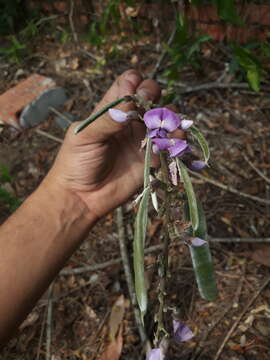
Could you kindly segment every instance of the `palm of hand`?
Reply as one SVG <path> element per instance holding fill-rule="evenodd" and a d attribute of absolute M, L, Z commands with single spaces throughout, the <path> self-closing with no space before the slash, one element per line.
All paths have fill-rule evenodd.
<path fill-rule="evenodd" d="M 77 195 L 98 218 L 104 215 L 125 201 L 142 185 L 143 175 L 144 153 L 141 149 L 141 142 L 145 136 L 145 127 L 143 123 L 138 121 L 133 121 L 129 124 L 118 124 L 105 114 L 76 136 L 74 132 L 75 124 L 71 126 L 67 134 L 63 145 L 58 155 L 54 165 L 48 177 L 62 188 Z M 115 99 L 126 95 L 130 95 L 141 89 L 147 90 L 149 100 L 158 99 L 160 92 L 159 86 L 152 80 L 142 81 L 138 73 L 133 71 L 128 71 L 121 76 L 112 86 L 95 110 L 96 111 Z M 134 105 L 129 103 L 118 107 L 125 111 L 132 110 Z"/>

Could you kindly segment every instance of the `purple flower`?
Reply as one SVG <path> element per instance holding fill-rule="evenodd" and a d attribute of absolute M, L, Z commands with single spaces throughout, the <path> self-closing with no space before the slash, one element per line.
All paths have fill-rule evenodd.
<path fill-rule="evenodd" d="M 191 170 L 194 171 L 199 171 L 203 169 L 207 164 L 203 161 L 199 160 L 194 160 L 196 161 L 192 161 L 190 167 Z"/>
<path fill-rule="evenodd" d="M 155 137 L 162 138 L 166 138 L 167 136 L 167 131 L 163 129 L 158 128 L 156 129 L 155 129 L 148 131 L 148 137 L 152 138 Z"/>
<path fill-rule="evenodd" d="M 155 348 L 151 350 L 147 355 L 146 360 L 162 360 L 164 359 L 164 355 L 161 349 L 159 348 Z"/>
<path fill-rule="evenodd" d="M 152 130 L 157 129 L 162 129 L 168 132 L 171 132 L 175 130 L 179 127 L 181 123 L 181 119 L 180 118 L 176 113 L 171 111 L 166 108 L 157 108 L 146 112 L 144 115 L 144 121 L 148 129 Z"/>
<path fill-rule="evenodd" d="M 208 243 L 206 241 L 202 239 L 197 237 L 198 238 L 194 238 L 191 240 L 191 244 L 196 247 L 199 247 L 204 245 Z"/>
<path fill-rule="evenodd" d="M 187 152 L 191 150 L 186 140 L 182 140 L 174 138 L 153 138 L 152 140 L 153 146 L 153 150 L 156 154 L 157 153 L 162 150 L 168 150 L 170 154 L 171 157 L 182 156 Z"/>
<path fill-rule="evenodd" d="M 173 320 L 173 325 L 174 339 L 179 342 L 184 342 L 189 340 L 194 336 L 191 330 L 188 326 L 183 323 L 179 321 Z"/>

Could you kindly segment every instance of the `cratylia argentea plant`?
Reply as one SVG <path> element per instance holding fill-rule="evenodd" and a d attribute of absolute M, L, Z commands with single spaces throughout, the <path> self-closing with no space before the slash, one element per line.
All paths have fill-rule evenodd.
<path fill-rule="evenodd" d="M 199 129 L 195 126 L 193 121 L 186 119 L 184 115 L 176 113 L 164 107 L 154 107 L 152 103 L 143 100 L 136 95 L 132 96 L 126 96 L 106 105 L 103 109 L 87 118 L 75 129 L 75 133 L 79 132 L 104 113 L 108 111 L 111 118 L 116 122 L 137 121 L 143 121 L 146 126 L 146 133 L 145 138 L 142 142 L 142 147 L 145 151 L 144 180 L 143 190 L 136 200 L 138 207 L 135 223 L 133 250 L 135 286 L 137 300 L 141 315 L 142 325 L 148 308 L 147 293 L 144 266 L 144 252 L 147 229 L 149 204 L 151 200 L 158 215 L 163 217 L 164 244 L 162 253 L 159 258 L 158 266 L 159 284 L 157 288 L 157 296 L 159 304 L 155 318 L 156 326 L 153 349 L 148 351 L 147 360 L 161 360 L 165 358 L 170 330 L 165 328 L 164 314 L 168 309 L 176 310 L 169 305 L 166 296 L 166 281 L 168 273 L 168 254 L 170 238 L 176 237 L 188 246 L 200 295 L 207 301 L 213 301 L 217 296 L 217 289 L 214 276 L 213 265 L 207 239 L 207 231 L 205 218 L 202 206 L 196 197 L 189 174 L 193 171 L 198 171 L 207 166 L 210 154 L 207 142 Z M 173 311 L 172 324 L 174 339 L 181 342 L 189 340 L 193 335 L 191 330 L 177 317 L 177 311 Z M 134 111 L 126 112 L 113 108 L 120 103 L 134 101 L 140 109 L 144 108 L 144 115 Z M 191 142 L 197 142 L 202 150 L 204 160 L 194 160 Z M 181 208 L 185 218 L 179 230 L 179 220 L 173 216 L 176 206 Z M 153 156 L 159 156 L 160 164 L 159 170 L 151 169 L 151 160 Z M 172 135 L 181 134 L 182 139 Z M 183 132 L 188 140 L 183 140 Z"/>

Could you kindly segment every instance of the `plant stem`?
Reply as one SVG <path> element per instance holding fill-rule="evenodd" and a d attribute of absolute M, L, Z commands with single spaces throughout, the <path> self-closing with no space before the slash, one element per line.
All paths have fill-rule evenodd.
<path fill-rule="evenodd" d="M 77 134 L 94 121 L 101 116 L 111 108 L 114 107 L 123 102 L 128 102 L 133 100 L 133 97 L 131 96 L 125 96 L 121 98 L 111 102 L 106 105 L 101 109 L 95 113 L 90 115 L 89 117 L 85 119 L 82 123 L 75 128 L 74 132 Z"/>
<path fill-rule="evenodd" d="M 168 266 L 169 244 L 170 239 L 169 234 L 169 200 L 168 191 L 166 188 L 165 193 L 165 210 L 164 233 L 164 240 L 163 251 L 160 257 L 159 262 L 159 274 L 160 278 L 158 300 L 159 298 L 159 308 L 156 320 L 157 324 L 157 328 L 154 341 L 155 346 L 158 346 L 158 344 L 161 339 L 161 335 L 163 332 L 166 337 L 168 334 L 166 330 L 165 330 L 163 313 L 164 313 L 165 300 L 166 292 L 166 281 L 168 273 Z M 166 183 L 168 188 L 170 183 L 169 176 L 165 154 L 161 153 L 160 152 L 161 169 L 164 183 Z"/>

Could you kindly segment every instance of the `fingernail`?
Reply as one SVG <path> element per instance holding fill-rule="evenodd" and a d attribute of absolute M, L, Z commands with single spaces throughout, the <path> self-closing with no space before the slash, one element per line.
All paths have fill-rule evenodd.
<path fill-rule="evenodd" d="M 139 89 L 137 92 L 137 96 L 138 95 L 145 100 L 150 100 L 152 99 L 152 95 L 149 91 L 149 90 L 145 88 L 141 88 L 143 89 Z"/>
<path fill-rule="evenodd" d="M 124 78 L 130 82 L 135 86 L 139 86 L 138 85 L 141 81 L 141 75 L 138 73 L 134 71 L 131 71 L 126 74 Z"/>

